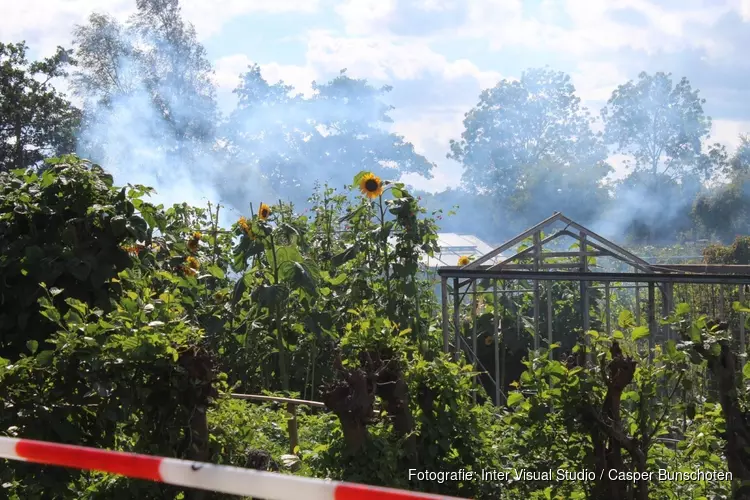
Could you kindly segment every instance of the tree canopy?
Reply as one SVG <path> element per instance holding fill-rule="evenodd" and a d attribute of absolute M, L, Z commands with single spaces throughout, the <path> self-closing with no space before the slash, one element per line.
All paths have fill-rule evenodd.
<path fill-rule="evenodd" d="M 616 146 L 618 152 L 629 155 L 632 159 L 632 169 L 649 171 L 652 175 L 665 174 L 678 179 L 688 173 L 699 173 L 705 178 L 709 178 L 716 168 L 716 163 L 704 150 L 703 141 L 708 137 L 712 120 L 704 114 L 703 105 L 705 101 L 684 77 L 674 84 L 669 73 L 658 72 L 652 75 L 642 72 L 636 81 L 630 81 L 617 87 L 601 112 L 605 125 L 605 138 L 608 143 Z M 714 156 L 719 152 L 713 151 Z"/>
<path fill-rule="evenodd" d="M 65 77 L 67 68 L 76 62 L 71 58 L 71 51 L 59 47 L 54 55 L 39 61 L 29 62 L 26 55 L 28 48 L 25 43 L 0 43 L 0 170 L 23 168 L 40 164 L 45 157 L 75 152 L 76 136 L 81 118 L 81 111 L 71 104 L 69 100 L 53 87 L 52 79 Z"/>

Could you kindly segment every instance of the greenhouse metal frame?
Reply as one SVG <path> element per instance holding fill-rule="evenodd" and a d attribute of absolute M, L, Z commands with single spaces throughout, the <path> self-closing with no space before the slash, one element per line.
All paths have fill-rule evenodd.
<path fill-rule="evenodd" d="M 502 330 L 499 315 L 493 314 L 494 360 L 494 376 L 478 361 L 477 328 L 477 281 L 491 282 L 493 302 L 493 310 L 497 310 L 499 296 L 504 299 L 505 294 L 533 293 L 533 349 L 539 349 L 542 282 L 547 296 L 547 344 L 553 344 L 551 286 L 554 281 L 578 281 L 580 289 L 579 309 L 584 333 L 590 330 L 590 289 L 603 289 L 605 298 L 606 333 L 611 336 L 611 291 L 617 289 L 633 289 L 635 293 L 635 317 L 639 325 L 641 317 L 641 293 L 645 291 L 650 345 L 659 340 L 667 341 L 675 335 L 668 326 L 658 327 L 656 307 L 656 288 L 661 292 L 661 316 L 668 316 L 674 307 L 674 283 L 719 286 L 718 316 L 723 319 L 728 311 L 725 302 L 726 288 L 738 286 L 739 301 L 744 303 L 745 285 L 750 285 L 750 265 L 652 264 L 572 220 L 561 213 L 557 212 L 550 217 L 519 234 L 466 266 L 444 266 L 439 268 L 442 310 L 443 345 L 446 353 L 453 352 L 457 359 L 463 350 L 472 364 L 490 378 L 495 389 L 494 400 L 496 404 L 505 399 L 501 389 L 506 384 L 501 380 L 500 343 L 499 334 Z M 461 333 L 460 308 L 468 296 L 474 305 L 471 309 L 473 330 L 470 340 Z M 605 272 L 591 271 L 590 257 L 605 257 L 614 259 L 626 272 Z M 572 238 L 577 244 L 577 251 L 544 251 L 562 236 Z M 498 256 L 530 239 L 532 244 L 497 263 Z M 744 313 L 740 313 L 739 342 L 743 353 L 746 347 Z M 518 285 L 522 281 L 530 282 L 532 287 L 522 288 Z M 453 310 L 451 315 L 449 299 L 452 294 Z M 561 229 L 550 231 L 555 225 L 564 225 Z M 501 282 L 505 285 L 500 289 L 497 282 Z"/>

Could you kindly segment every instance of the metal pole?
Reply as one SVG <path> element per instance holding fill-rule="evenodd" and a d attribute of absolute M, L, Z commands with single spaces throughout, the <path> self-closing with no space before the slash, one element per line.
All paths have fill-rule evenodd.
<path fill-rule="evenodd" d="M 740 312 L 740 354 L 742 354 L 741 358 L 741 367 L 744 368 L 745 360 L 746 347 L 745 330 L 745 326 L 746 316 L 744 312 Z M 739 285 L 739 299 L 741 307 L 746 307 L 745 303 L 745 299 L 744 288 L 747 285 Z"/>
<path fill-rule="evenodd" d="M 447 278 L 443 277 L 441 279 L 441 295 L 443 338 L 443 347 L 444 353 L 448 353 L 450 349 L 449 346 L 450 340 L 449 321 L 448 298 L 448 291 Z"/>
<path fill-rule="evenodd" d="M 493 301 L 494 331 L 495 378 L 495 404 L 499 406 L 500 404 L 500 392 L 501 388 L 500 373 L 500 357 L 499 338 L 501 321 L 498 309 L 497 280 L 493 280 Z"/>
<path fill-rule="evenodd" d="M 639 326 L 641 325 L 641 305 L 640 290 L 640 286 L 637 282 L 635 285 L 635 305 L 636 325 Z"/>
<path fill-rule="evenodd" d="M 478 357 L 477 352 L 478 348 L 477 337 L 477 308 L 478 304 L 477 295 L 477 284 L 475 279 L 472 283 L 472 311 L 471 315 L 472 321 L 472 364 L 476 372 L 478 364 Z M 473 399 L 476 404 L 476 391 L 473 391 Z M 479 380 L 475 376 L 474 383 L 478 384 Z"/>
<path fill-rule="evenodd" d="M 547 331 L 549 354 L 549 359 L 553 361 L 553 355 L 552 350 L 550 347 L 553 343 L 553 321 L 552 310 L 553 312 L 552 303 L 552 282 L 548 282 L 546 285 L 547 303 Z"/>
<path fill-rule="evenodd" d="M 655 312 L 655 284 L 652 282 L 648 282 L 648 316 L 649 338 L 649 356 L 651 360 L 655 331 L 656 329 Z"/>
<path fill-rule="evenodd" d="M 607 281 L 605 284 L 605 306 L 606 322 L 606 326 L 607 336 L 611 336 L 612 332 L 611 331 L 611 325 L 610 321 L 611 315 L 610 292 L 610 285 Z"/>
<path fill-rule="evenodd" d="M 460 305 L 458 287 L 458 278 L 454 278 L 454 324 L 455 346 L 454 360 L 458 361 L 460 357 L 461 344 L 460 343 L 461 330 L 460 325 Z"/>
<path fill-rule="evenodd" d="M 534 280 L 534 347 L 535 351 L 538 351 L 540 346 L 539 334 L 540 314 L 540 285 L 538 280 Z M 539 272 L 541 255 L 540 231 L 536 231 L 533 235 L 534 253 L 534 270 Z"/>

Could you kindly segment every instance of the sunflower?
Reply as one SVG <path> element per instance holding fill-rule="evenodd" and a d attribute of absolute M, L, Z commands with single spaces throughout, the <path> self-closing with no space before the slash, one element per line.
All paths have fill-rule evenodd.
<path fill-rule="evenodd" d="M 200 267 L 200 262 L 195 257 L 189 256 L 186 260 L 187 267 L 193 270 L 197 271 Z"/>
<path fill-rule="evenodd" d="M 250 225 L 245 217 L 241 217 L 238 221 L 238 225 L 241 229 L 250 239 L 255 240 L 256 236 L 252 230 L 251 226 Z"/>
<path fill-rule="evenodd" d="M 359 185 L 361 192 L 366 196 L 371 199 L 377 198 L 378 196 L 382 195 L 383 191 L 383 184 L 380 178 L 371 173 L 367 173 L 360 179 Z"/>
<path fill-rule="evenodd" d="M 194 232 L 192 237 L 193 238 L 189 240 L 187 244 L 188 248 L 191 252 L 195 252 L 198 250 L 200 239 L 201 241 L 202 234 L 199 232 Z"/>
<path fill-rule="evenodd" d="M 258 215 L 261 220 L 265 220 L 271 215 L 271 211 L 270 207 L 266 204 L 261 202 L 258 212 Z"/>
<path fill-rule="evenodd" d="M 125 246 L 121 247 L 122 249 L 126 251 L 132 256 L 137 256 L 145 249 L 145 245 L 132 245 L 130 246 Z"/>
<path fill-rule="evenodd" d="M 465 266 L 469 264 L 470 263 L 470 259 L 469 257 L 464 255 L 465 256 L 460 256 L 458 260 L 458 265 L 461 266 Z"/>

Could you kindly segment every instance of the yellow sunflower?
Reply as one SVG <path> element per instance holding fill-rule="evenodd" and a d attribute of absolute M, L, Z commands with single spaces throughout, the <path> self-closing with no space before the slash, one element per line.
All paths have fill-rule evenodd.
<path fill-rule="evenodd" d="M 137 256 L 146 248 L 142 245 L 132 245 L 130 246 L 122 246 L 123 250 L 127 251 L 130 255 L 135 256 Z"/>
<path fill-rule="evenodd" d="M 461 266 L 465 266 L 469 264 L 470 262 L 470 258 L 467 256 L 460 256 L 458 260 L 458 265 Z"/>
<path fill-rule="evenodd" d="M 188 248 L 191 252 L 195 252 L 198 250 L 200 241 L 202 236 L 200 232 L 194 232 L 193 235 L 192 239 L 189 240 L 187 244 Z"/>
<path fill-rule="evenodd" d="M 261 220 L 265 220 L 271 215 L 271 211 L 270 207 L 266 204 L 261 202 L 258 212 L 258 215 Z"/>
<path fill-rule="evenodd" d="M 251 227 L 245 217 L 240 217 L 239 221 L 238 219 L 238 224 L 242 231 L 249 237 L 254 240 L 256 236 L 253 232 Z"/>
<path fill-rule="evenodd" d="M 371 173 L 366 173 L 361 179 L 359 185 L 361 192 L 366 196 L 371 199 L 377 198 L 378 196 L 382 195 L 383 191 L 383 184 L 380 178 Z"/>
<path fill-rule="evenodd" d="M 200 262 L 194 257 L 190 256 L 186 258 L 186 263 L 189 268 L 197 271 L 200 267 Z"/>

